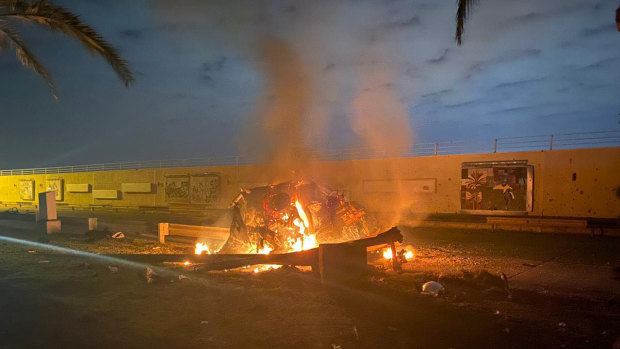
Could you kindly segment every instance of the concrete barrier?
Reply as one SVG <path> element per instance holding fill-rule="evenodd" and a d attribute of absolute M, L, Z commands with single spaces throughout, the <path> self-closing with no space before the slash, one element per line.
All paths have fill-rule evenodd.
<path fill-rule="evenodd" d="M 202 240 L 214 240 L 218 242 L 223 242 L 227 240 L 229 235 L 229 228 L 214 227 L 167 223 L 159 223 L 158 228 L 159 243 L 165 243 L 166 237 L 171 235 L 176 236 L 195 237 Z"/>

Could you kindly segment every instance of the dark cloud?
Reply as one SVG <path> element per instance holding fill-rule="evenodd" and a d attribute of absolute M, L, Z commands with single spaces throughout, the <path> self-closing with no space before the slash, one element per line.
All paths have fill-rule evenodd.
<path fill-rule="evenodd" d="M 461 108 L 467 106 L 471 106 L 477 104 L 481 102 L 481 100 L 477 99 L 473 100 L 470 100 L 468 101 L 451 104 L 445 104 L 440 107 L 447 109 L 452 109 Z"/>
<path fill-rule="evenodd" d="M 128 38 L 135 39 L 142 37 L 144 31 L 139 29 L 125 29 L 120 32 L 121 36 Z"/>
<path fill-rule="evenodd" d="M 396 29 L 416 26 L 420 24 L 420 17 L 416 15 L 411 16 L 411 17 L 399 20 L 397 20 L 385 23 L 384 23 L 380 26 L 385 29 Z"/>
<path fill-rule="evenodd" d="M 495 89 L 499 89 L 511 87 L 521 87 L 524 85 L 541 82 L 545 80 L 547 78 L 545 77 L 540 77 L 542 78 L 537 78 L 521 80 L 514 81 L 503 83 L 498 84 L 494 86 Z"/>
<path fill-rule="evenodd" d="M 614 33 L 615 34 L 617 33 L 617 29 L 615 24 L 610 22 L 609 24 L 605 24 L 600 26 L 589 28 L 587 28 L 581 31 L 581 35 L 585 38 L 587 38 L 604 33 L 610 34 Z"/>
<path fill-rule="evenodd" d="M 602 68 L 610 68 L 619 66 L 615 62 L 620 62 L 620 57 L 613 57 L 611 58 L 606 58 L 584 66 L 579 69 L 582 70 L 599 70 Z"/>
<path fill-rule="evenodd" d="M 39 77 L 19 65 L 12 51 L 0 53 L 0 104 L 0 149 L 11 149 L 0 160 L 0 167 L 28 167 L 129 160 L 237 155 L 239 131 L 247 127 L 269 95 L 273 101 L 279 98 L 266 90 L 267 79 L 256 44 L 266 36 L 280 37 L 299 56 L 302 69 L 316 82 L 309 94 L 308 114 L 315 118 L 315 109 L 333 116 L 329 140 L 333 143 L 356 133 L 349 128 L 353 95 L 366 89 L 372 102 L 373 93 L 386 92 L 407 109 L 417 142 L 521 135 L 539 133 L 617 128 L 620 84 L 620 38 L 613 28 L 613 15 L 618 2 L 606 0 L 560 0 L 517 2 L 510 0 L 480 2 L 468 24 L 466 41 L 461 48 L 453 43 L 455 3 L 429 0 L 282 2 L 247 0 L 230 1 L 108 0 L 57 0 L 62 5 L 73 10 L 114 44 L 131 63 L 138 79 L 134 87 L 125 89 L 106 63 L 82 50 L 78 44 L 55 33 L 48 33 L 29 26 L 23 28 L 24 39 L 53 72 L 61 98 L 55 101 Z M 369 73 L 388 78 L 363 80 Z"/>
<path fill-rule="evenodd" d="M 217 58 L 208 62 L 203 63 L 202 68 L 203 71 L 211 72 L 212 71 L 219 71 L 223 69 L 225 65 L 228 60 L 228 58 L 224 56 L 221 56 Z"/>
<path fill-rule="evenodd" d="M 534 56 L 540 55 L 542 51 L 539 49 L 526 49 L 522 50 L 512 50 L 503 54 L 502 55 L 485 61 L 481 61 L 472 65 L 469 69 L 467 76 L 469 79 L 472 75 L 477 74 L 493 66 L 519 60 L 528 58 Z"/>
<path fill-rule="evenodd" d="M 454 90 L 452 89 L 443 89 L 445 90 L 441 90 L 441 91 L 424 94 L 420 97 L 425 98 L 431 98 L 444 96 L 450 94 L 454 92 Z"/>
<path fill-rule="evenodd" d="M 450 49 L 448 48 L 444 50 L 442 54 L 438 57 L 427 60 L 427 62 L 431 63 L 432 64 L 439 64 L 444 62 L 447 60 L 448 54 L 450 51 Z"/>
<path fill-rule="evenodd" d="M 520 24 L 528 24 L 542 19 L 546 17 L 539 13 L 531 12 L 526 14 L 520 15 L 514 17 L 514 21 Z"/>

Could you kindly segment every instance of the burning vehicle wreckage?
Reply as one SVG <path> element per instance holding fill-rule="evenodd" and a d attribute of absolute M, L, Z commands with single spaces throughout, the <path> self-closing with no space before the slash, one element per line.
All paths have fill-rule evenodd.
<path fill-rule="evenodd" d="M 243 189 L 231 204 L 232 218 L 229 238 L 219 252 L 224 253 L 260 253 L 258 254 L 296 252 L 317 247 L 319 243 L 332 243 L 360 239 L 370 234 L 366 219 L 366 213 L 361 206 L 345 200 L 343 195 L 312 182 L 301 181 L 296 183 L 288 182 L 249 189 Z"/>
<path fill-rule="evenodd" d="M 231 205 L 231 224 L 228 238 L 219 250 L 213 250 L 205 242 L 197 242 L 195 254 L 121 255 L 116 256 L 123 258 L 150 263 L 171 262 L 199 265 L 201 270 L 222 270 L 255 265 L 255 272 L 277 268 L 283 265 L 312 267 L 313 271 L 320 274 L 322 280 L 338 280 L 355 278 L 367 272 L 367 248 L 373 248 L 380 253 L 379 248 L 387 246 L 382 256 L 390 261 L 394 270 L 400 270 L 401 263 L 412 257 L 410 252 L 403 250 L 397 251 L 396 243 L 401 243 L 403 238 L 398 228 L 394 227 L 381 233 L 381 229 L 368 222 L 368 214 L 359 204 L 346 200 L 344 195 L 312 182 L 301 181 L 284 183 L 241 190 Z"/>

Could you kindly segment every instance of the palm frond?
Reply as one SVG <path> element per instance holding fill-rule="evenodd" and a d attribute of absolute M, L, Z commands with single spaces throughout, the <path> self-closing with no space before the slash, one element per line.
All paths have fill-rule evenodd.
<path fill-rule="evenodd" d="M 616 14 L 615 19 L 618 31 L 620 32 L 620 5 L 616 11 Z"/>
<path fill-rule="evenodd" d="M 0 21 L 0 48 L 8 44 L 14 49 L 17 57 L 21 64 L 26 67 L 33 70 L 46 81 L 49 87 L 53 96 L 57 99 L 55 87 L 50 74 L 43 64 L 39 62 L 35 55 L 31 53 L 19 35 L 8 23 Z"/>
<path fill-rule="evenodd" d="M 465 23 L 470 15 L 473 7 L 478 0 L 458 0 L 458 3 L 456 17 L 456 28 L 455 39 L 458 45 L 462 45 L 462 36 L 464 32 L 464 27 Z"/>
<path fill-rule="evenodd" d="M 135 80 L 127 62 L 123 59 L 115 48 L 111 45 L 97 32 L 92 28 L 81 21 L 80 18 L 63 7 L 57 6 L 47 1 L 39 1 L 33 2 L 25 0 L 0 0 L 0 8 L 4 8 L 4 11 L 0 11 L 0 18 L 11 18 L 34 23 L 44 26 L 52 30 L 57 30 L 80 41 L 86 49 L 102 56 L 110 65 L 126 86 L 128 86 Z"/>

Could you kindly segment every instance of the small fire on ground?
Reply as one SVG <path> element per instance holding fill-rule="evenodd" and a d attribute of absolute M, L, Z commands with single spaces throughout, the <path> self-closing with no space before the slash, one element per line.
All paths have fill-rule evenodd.
<path fill-rule="evenodd" d="M 407 260 L 411 260 L 414 258 L 414 254 L 412 250 L 409 250 L 403 249 L 399 252 L 397 252 L 398 255 L 402 255 Z M 393 255 L 392 253 L 392 249 L 389 247 L 383 250 L 383 258 L 388 259 L 392 259 Z"/>

